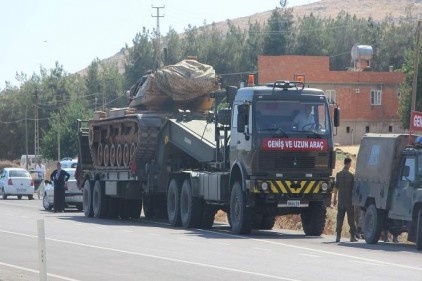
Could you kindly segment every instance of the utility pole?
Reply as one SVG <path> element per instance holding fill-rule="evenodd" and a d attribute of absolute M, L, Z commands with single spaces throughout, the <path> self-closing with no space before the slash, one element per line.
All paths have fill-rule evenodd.
<path fill-rule="evenodd" d="M 34 142 L 35 146 L 34 153 L 36 158 L 38 157 L 40 153 L 39 148 L 39 119 L 38 108 L 39 100 L 38 95 L 38 91 L 36 88 L 35 93 L 35 103 L 34 124 L 35 130 L 34 134 L 35 140 Z"/>
<path fill-rule="evenodd" d="M 151 15 L 151 16 L 156 18 L 157 21 L 156 26 L 156 37 L 157 35 L 156 41 L 157 39 L 156 46 L 156 68 L 158 69 L 161 65 L 160 61 L 161 49 L 161 44 L 160 25 L 160 18 L 162 18 L 166 15 L 160 15 L 160 9 L 164 9 L 166 7 L 164 6 L 152 6 L 153 9 L 156 9 L 156 15 Z"/>
<path fill-rule="evenodd" d="M 418 71 L 419 64 L 420 48 L 420 34 L 421 22 L 419 19 L 416 31 L 416 44 L 415 51 L 414 70 L 413 82 L 412 97 L 412 101 L 411 110 L 415 112 L 416 106 L 417 87 Z"/>
<path fill-rule="evenodd" d="M 29 159 L 28 154 L 28 132 L 27 128 L 28 130 L 27 122 L 28 118 L 27 117 L 27 111 L 28 111 L 26 107 L 25 114 L 25 143 L 26 163 L 25 167 L 27 171 L 28 169 L 28 163 Z"/>

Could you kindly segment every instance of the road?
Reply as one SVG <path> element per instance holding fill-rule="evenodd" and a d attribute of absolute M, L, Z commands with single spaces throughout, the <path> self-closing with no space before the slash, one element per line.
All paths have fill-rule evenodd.
<path fill-rule="evenodd" d="M 226 224 L 215 224 L 213 230 L 188 230 L 170 227 L 164 222 L 154 222 L 145 220 L 127 221 L 85 218 L 82 213 L 71 211 L 57 214 L 44 211 L 41 207 L 41 200 L 0 200 L 0 280 L 38 280 L 37 219 L 43 218 L 45 222 L 46 244 L 46 255 L 49 280 L 238 280 L 384 280 L 422 280 L 422 253 L 417 252 L 414 245 L 386 243 L 375 245 L 367 245 L 363 242 L 349 243 L 346 239 L 340 244 L 334 242 L 334 236 L 317 237 L 305 237 L 302 233 L 282 230 L 272 231 L 256 231 L 249 237 L 231 235 Z"/>

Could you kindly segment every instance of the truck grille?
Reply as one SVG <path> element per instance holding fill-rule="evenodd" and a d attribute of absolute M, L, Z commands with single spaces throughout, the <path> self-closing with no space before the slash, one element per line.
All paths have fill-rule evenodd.
<path fill-rule="evenodd" d="M 264 151 L 260 153 L 259 160 L 259 170 L 264 171 L 294 170 L 307 169 L 327 169 L 329 165 L 329 153 L 327 152 L 300 153 L 296 152 L 268 152 Z"/>

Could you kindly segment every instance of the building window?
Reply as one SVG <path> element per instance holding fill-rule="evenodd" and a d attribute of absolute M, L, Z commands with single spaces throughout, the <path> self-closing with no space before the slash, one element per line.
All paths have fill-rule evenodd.
<path fill-rule="evenodd" d="M 346 133 L 350 133 L 350 127 L 348 125 L 346 128 Z"/>
<path fill-rule="evenodd" d="M 368 133 L 370 132 L 370 127 L 368 126 L 365 127 L 365 132 Z"/>
<path fill-rule="evenodd" d="M 393 131 L 393 126 L 390 125 L 389 128 L 389 132 L 392 133 Z"/>
<path fill-rule="evenodd" d="M 371 99 L 371 105 L 381 105 L 382 101 L 382 91 L 380 90 L 371 90 L 371 97 L 370 95 Z"/>
<path fill-rule="evenodd" d="M 336 103 L 336 90 L 326 90 L 325 92 L 327 99 L 329 103 Z"/>

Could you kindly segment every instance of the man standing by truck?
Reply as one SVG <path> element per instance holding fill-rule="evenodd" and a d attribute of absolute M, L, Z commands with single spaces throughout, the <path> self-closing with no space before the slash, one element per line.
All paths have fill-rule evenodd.
<path fill-rule="evenodd" d="M 346 212 L 350 231 L 350 242 L 357 242 L 356 235 L 356 228 L 354 220 L 354 208 L 352 204 L 352 193 L 354 181 L 354 176 L 352 172 L 350 172 L 351 162 L 353 161 L 348 157 L 344 159 L 344 166 L 343 170 L 337 173 L 336 178 L 336 186 L 334 192 L 334 205 L 338 204 L 337 225 L 336 230 L 337 234 L 336 238 L 336 242 L 340 242 L 343 223 Z"/>

